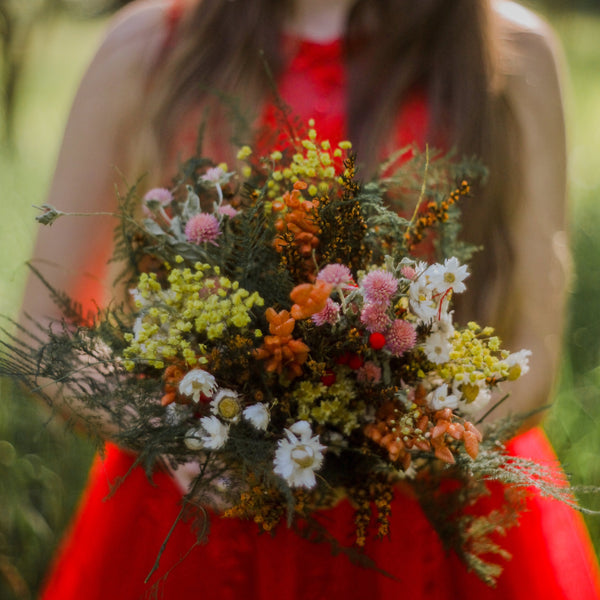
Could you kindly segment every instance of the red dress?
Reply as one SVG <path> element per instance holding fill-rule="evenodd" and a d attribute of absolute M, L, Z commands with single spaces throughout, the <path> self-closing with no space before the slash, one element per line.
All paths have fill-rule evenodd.
<path fill-rule="evenodd" d="M 135 468 L 110 495 L 114 483 L 129 471 L 134 457 L 110 445 L 104 459 L 97 458 L 89 485 L 76 520 L 49 577 L 43 600 L 135 600 L 148 597 L 176 600 L 191 597 L 207 600 L 263 600 L 272 598 L 290 600 L 393 598 L 448 600 L 475 598 L 479 600 L 600 600 L 600 586 L 595 558 L 581 517 L 563 504 L 532 495 L 517 527 L 512 528 L 502 543 L 512 556 L 495 590 L 486 586 L 466 570 L 455 555 L 447 554 L 416 501 L 398 490 L 392 505 L 391 537 L 368 544 L 367 551 L 378 567 L 394 577 L 355 565 L 344 555 L 333 555 L 328 544 L 312 543 L 281 525 L 274 536 L 259 534 L 255 523 L 211 515 L 208 544 L 198 545 L 188 523 L 177 524 L 162 556 L 158 570 L 144 583 L 180 508 L 181 492 L 167 473 L 158 471 L 150 482 L 140 468 Z M 334 141 L 343 136 L 345 78 L 339 43 L 319 44 L 301 41 L 296 55 L 279 82 L 280 93 L 301 118 L 315 117 L 320 134 Z M 423 98 L 416 97 L 406 105 L 399 118 L 398 143 L 420 140 L 425 129 L 427 112 Z M 511 452 L 540 461 L 555 460 L 551 449 L 540 428 L 513 439 Z M 320 519 L 341 543 L 352 544 L 352 509 L 345 501 L 335 508 L 321 513 Z M 496 490 L 491 502 L 497 505 L 502 501 L 501 490 Z"/>

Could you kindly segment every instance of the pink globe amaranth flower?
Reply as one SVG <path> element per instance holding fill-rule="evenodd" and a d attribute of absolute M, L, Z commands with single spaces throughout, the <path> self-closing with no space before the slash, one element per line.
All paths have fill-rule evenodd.
<path fill-rule="evenodd" d="M 402 356 L 403 353 L 415 347 L 417 335 L 416 330 L 412 324 L 402 319 L 397 319 L 392 324 L 388 331 L 386 333 L 386 348 L 395 356 Z"/>
<path fill-rule="evenodd" d="M 390 327 L 391 319 L 386 312 L 386 308 L 384 305 L 377 303 L 368 303 L 363 306 L 360 317 L 361 322 L 370 333 L 378 332 L 381 333 L 385 332 Z"/>
<path fill-rule="evenodd" d="M 335 302 L 330 298 L 328 298 L 324 309 L 317 313 L 312 315 L 311 318 L 315 325 L 320 326 L 327 324 L 333 325 L 338 321 L 340 309 L 340 305 Z"/>
<path fill-rule="evenodd" d="M 144 202 L 153 201 L 161 202 L 160 203 L 163 207 L 168 206 L 173 200 L 173 195 L 168 189 L 164 188 L 153 188 L 146 193 L 143 198 Z"/>
<path fill-rule="evenodd" d="M 347 266 L 335 263 L 326 265 L 317 275 L 317 279 L 324 281 L 336 287 L 340 287 L 355 286 L 351 271 Z"/>
<path fill-rule="evenodd" d="M 401 268 L 401 273 L 405 278 L 410 280 L 414 280 L 417 274 L 416 270 L 412 267 L 408 266 L 405 266 Z"/>
<path fill-rule="evenodd" d="M 372 383 L 376 384 L 380 382 L 381 378 L 382 371 L 380 367 L 371 361 L 367 361 L 357 372 L 356 377 L 358 382 L 367 383 Z"/>
<path fill-rule="evenodd" d="M 221 233 L 219 227 L 218 219 L 213 215 L 206 213 L 200 213 L 190 218 L 185 227 L 185 234 L 188 241 L 198 244 L 208 242 L 217 245 L 215 241 Z"/>
<path fill-rule="evenodd" d="M 388 304 L 398 287 L 398 280 L 390 273 L 384 270 L 379 269 L 370 272 L 362 279 L 361 284 L 363 291 L 363 295 L 366 301 L 372 303 Z"/>
<path fill-rule="evenodd" d="M 220 215 L 226 216 L 230 218 L 234 218 L 238 213 L 238 212 L 235 208 L 228 204 L 224 204 L 220 206 L 219 205 L 218 211 Z"/>

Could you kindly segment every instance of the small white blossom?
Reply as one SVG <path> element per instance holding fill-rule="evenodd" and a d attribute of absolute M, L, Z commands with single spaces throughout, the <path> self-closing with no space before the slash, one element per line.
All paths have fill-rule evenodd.
<path fill-rule="evenodd" d="M 300 421 L 285 430 L 286 438 L 279 441 L 274 460 L 274 472 L 284 478 L 291 487 L 302 487 L 311 488 L 316 485 L 315 473 L 321 466 L 324 460 L 323 451 L 327 448 L 321 444 L 318 436 L 312 436 L 312 431 L 309 423 L 305 421 Z"/>
<path fill-rule="evenodd" d="M 450 360 L 451 345 L 448 339 L 444 333 L 440 331 L 435 331 L 427 337 L 424 343 L 423 349 L 428 360 L 436 364 L 441 364 Z"/>
<path fill-rule="evenodd" d="M 185 396 L 191 397 L 195 403 L 199 402 L 201 394 L 208 396 L 212 396 L 217 387 L 216 381 L 213 375 L 201 369 L 193 369 L 186 374 L 179 383 L 179 392 Z"/>
<path fill-rule="evenodd" d="M 455 330 L 453 324 L 453 311 L 442 310 L 438 315 L 439 317 L 433 324 L 432 331 L 439 333 L 448 339 L 453 335 Z M 443 308 L 447 308 L 447 304 L 445 301 Z"/>
<path fill-rule="evenodd" d="M 409 287 L 409 299 L 412 312 L 423 322 L 428 322 L 435 318 L 437 314 L 438 308 L 437 302 L 433 299 L 433 291 L 423 275 L 412 281 Z"/>
<path fill-rule="evenodd" d="M 190 428 L 185 434 L 184 439 L 184 443 L 187 448 L 193 451 L 199 450 L 203 448 L 203 440 L 202 442 L 203 431 L 199 428 Z"/>
<path fill-rule="evenodd" d="M 212 413 L 227 421 L 236 422 L 239 420 L 241 412 L 241 404 L 239 400 L 239 394 L 233 390 L 221 388 L 214 397 L 210 405 Z"/>
<path fill-rule="evenodd" d="M 507 364 L 509 368 L 509 374 L 508 376 L 509 380 L 514 380 L 529 372 L 529 358 L 532 354 L 530 350 L 523 349 L 517 352 L 510 354 L 503 362 Z"/>
<path fill-rule="evenodd" d="M 269 412 L 266 406 L 262 403 L 259 403 L 246 407 L 243 412 L 243 417 L 247 420 L 257 429 L 261 431 L 266 431 L 270 418 Z"/>
<path fill-rule="evenodd" d="M 435 389 L 427 395 L 426 399 L 429 406 L 432 410 L 442 410 L 446 408 L 454 409 L 458 407 L 458 398 L 453 394 L 448 394 L 448 385 L 445 383 Z"/>
<path fill-rule="evenodd" d="M 200 420 L 201 438 L 203 448 L 214 450 L 217 450 L 224 446 L 228 438 L 229 430 L 229 426 L 220 421 L 217 417 L 213 416 L 208 417 L 204 417 Z"/>
<path fill-rule="evenodd" d="M 128 291 L 133 300 L 134 304 L 138 309 L 143 308 L 149 305 L 150 303 L 141 293 L 138 288 L 133 288 Z"/>
<path fill-rule="evenodd" d="M 431 266 L 427 271 L 431 284 L 439 294 L 445 294 L 450 288 L 455 293 L 460 293 L 466 290 L 466 286 L 463 282 L 469 275 L 468 270 L 466 265 L 461 265 L 456 257 L 452 257 L 445 260 L 444 265 L 437 263 Z"/>
<path fill-rule="evenodd" d="M 460 410 L 468 416 L 474 416 L 479 414 L 489 403 L 492 397 L 491 391 L 487 386 L 484 378 L 478 379 L 474 382 L 459 382 L 455 381 L 453 385 L 453 392 L 459 399 Z"/>

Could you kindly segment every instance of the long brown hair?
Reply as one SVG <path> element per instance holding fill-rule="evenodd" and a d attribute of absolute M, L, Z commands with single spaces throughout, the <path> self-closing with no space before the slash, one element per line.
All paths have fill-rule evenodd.
<path fill-rule="evenodd" d="M 501 74 L 502 38 L 494 29 L 495 24 L 489 0 L 357 0 L 351 11 L 347 29 L 347 63 L 349 78 L 347 107 L 349 136 L 360 157 L 373 154 L 365 150 L 383 143 L 390 124 L 407 93 L 418 86 L 426 90 L 429 104 L 430 141 L 448 140 L 459 152 L 478 156 L 489 166 L 491 177 L 484 191 L 464 208 L 464 238 L 486 248 L 473 259 L 470 289 L 459 309 L 460 315 L 506 325 L 508 312 L 512 250 L 509 232 L 509 215 L 518 198 L 519 170 L 517 132 Z M 213 104 L 210 89 L 243 98 L 242 106 L 259 106 L 268 93 L 270 82 L 265 63 L 275 78 L 285 66 L 286 57 L 281 52 L 280 35 L 286 19 L 293 9 L 293 0 L 245 0 L 204 0 L 193 4 L 180 23 L 173 49 L 161 62 L 153 76 L 153 91 L 148 100 L 156 148 L 167 148 L 184 114 L 193 106 Z"/>

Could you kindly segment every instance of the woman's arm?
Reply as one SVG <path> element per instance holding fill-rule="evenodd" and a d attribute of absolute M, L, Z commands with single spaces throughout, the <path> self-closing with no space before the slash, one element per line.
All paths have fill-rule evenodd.
<path fill-rule="evenodd" d="M 53 179 L 46 202 L 65 212 L 88 212 L 113 211 L 116 207 L 116 183 L 127 174 L 131 136 L 136 134 L 132 126 L 143 99 L 149 74 L 165 36 L 164 18 L 165 2 L 136 2 L 118 15 L 83 78 L 69 116 Z M 112 217 L 67 217 L 60 218 L 51 226 L 40 226 L 31 263 L 56 290 L 67 293 L 87 307 L 93 309 L 94 303 L 103 304 L 107 261 L 111 255 L 113 230 L 117 221 Z M 27 282 L 21 313 L 21 322 L 27 327 L 27 315 L 42 323 L 61 316 L 45 286 L 35 275 L 31 274 Z M 82 407 L 58 405 L 60 409 L 78 411 Z"/>
<path fill-rule="evenodd" d="M 508 94 L 520 131 L 521 155 L 523 166 L 521 202 L 512 216 L 513 245 L 515 252 L 513 293 L 518 294 L 515 302 L 513 339 L 507 341 L 514 350 L 526 348 L 532 351 L 530 372 L 510 387 L 511 399 L 493 414 L 493 419 L 509 412 L 527 412 L 548 404 L 559 362 L 565 313 L 565 303 L 570 265 L 566 231 L 566 152 L 563 98 L 561 87 L 559 52 L 553 33 L 542 21 L 521 7 L 510 2 L 501 2 L 498 6 L 502 32 L 507 38 L 510 55 L 505 57 L 508 70 Z M 528 421 L 532 424 L 542 418 L 541 414 Z"/>

